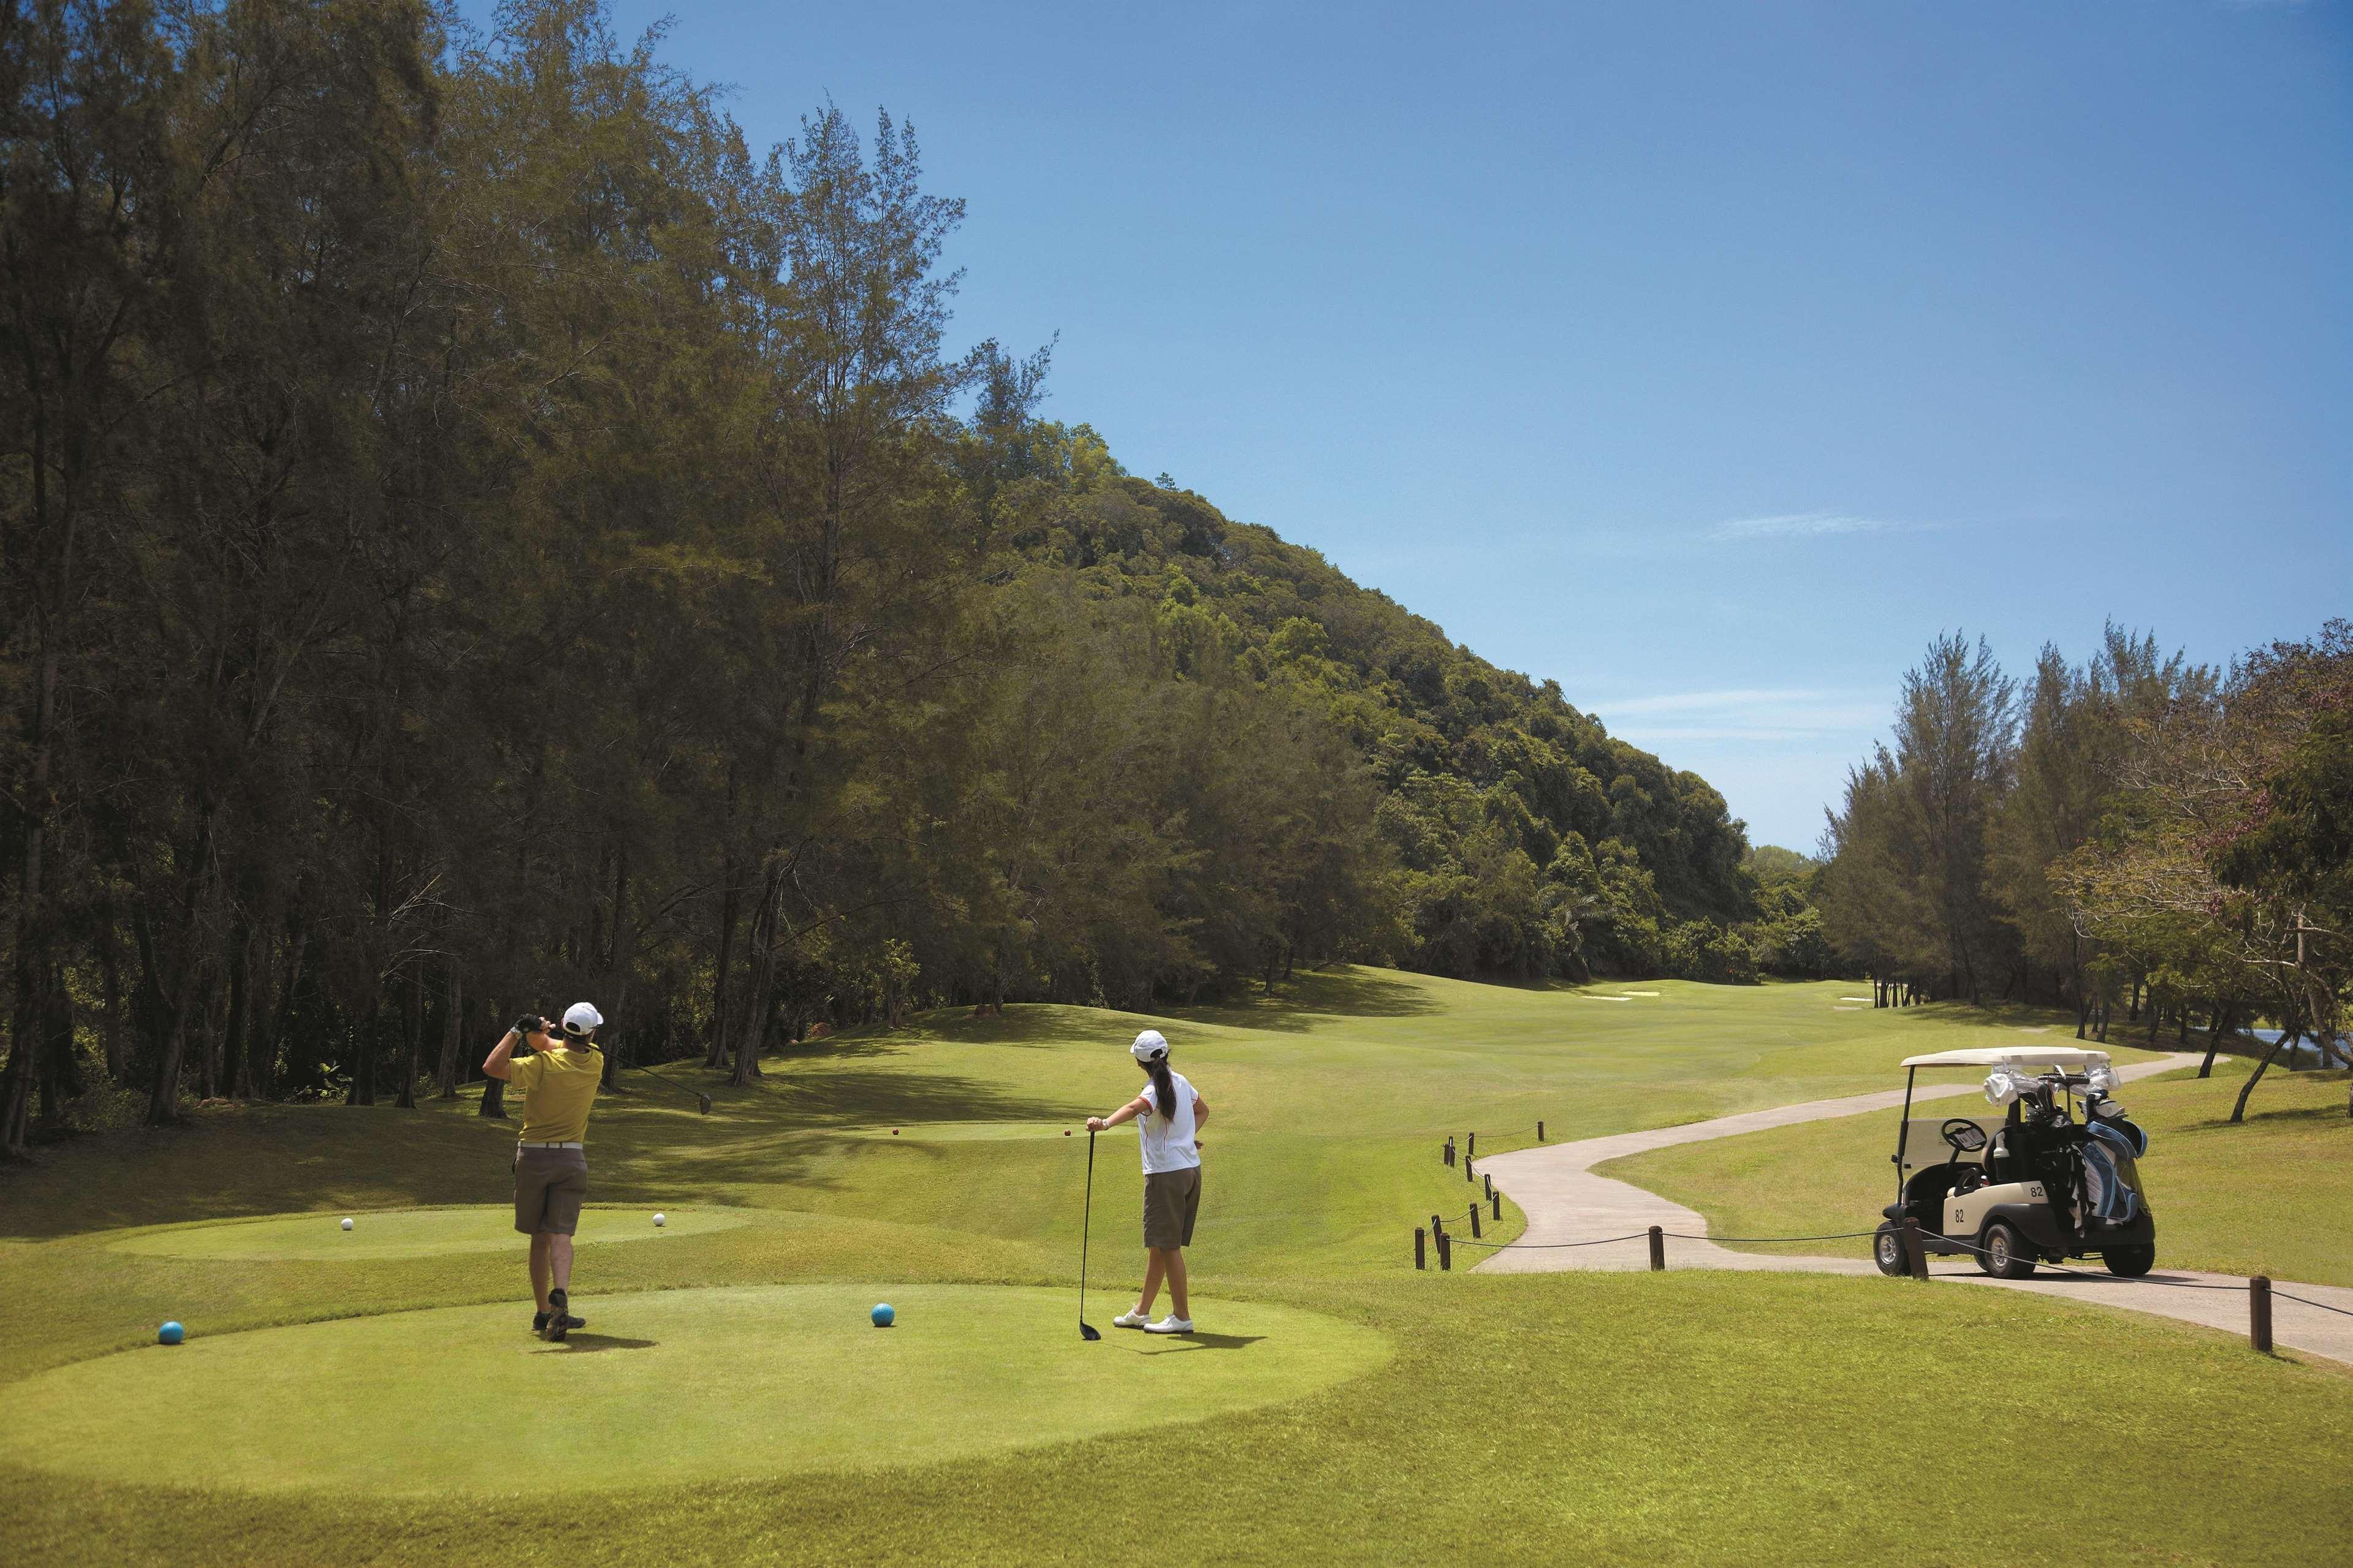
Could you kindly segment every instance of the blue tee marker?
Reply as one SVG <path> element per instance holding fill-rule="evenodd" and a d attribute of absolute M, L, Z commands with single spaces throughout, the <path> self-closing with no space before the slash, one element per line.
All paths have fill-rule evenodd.
<path fill-rule="evenodd" d="M 895 1312 L 893 1307 L 888 1303 L 881 1303 L 873 1307 L 870 1313 L 870 1319 L 873 1325 L 879 1328 L 887 1328 L 892 1326 L 895 1319 Z"/>
<path fill-rule="evenodd" d="M 176 1345 L 184 1341 L 185 1331 L 183 1325 L 175 1321 L 168 1321 L 162 1324 L 158 1331 L 159 1342 L 168 1345 Z"/>

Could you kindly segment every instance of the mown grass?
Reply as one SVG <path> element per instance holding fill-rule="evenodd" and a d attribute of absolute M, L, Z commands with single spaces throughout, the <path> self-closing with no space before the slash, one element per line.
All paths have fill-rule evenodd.
<path fill-rule="evenodd" d="M 2257 1087 L 2242 1125 L 2227 1121 L 2250 1065 L 2242 1059 L 2218 1065 L 2213 1078 L 2200 1080 L 2190 1068 L 2130 1085 L 2119 1099 L 2150 1134 L 2151 1148 L 2139 1171 L 2158 1226 L 2158 1263 L 2324 1284 L 2353 1285 L 2353 1248 L 2343 1216 L 2353 1210 L 2353 1121 L 2346 1117 L 2347 1073 L 2270 1071 Z M 1672 1198 L 1707 1215 L 1711 1229 L 1728 1235 L 1776 1235 L 1856 1229 L 1873 1223 L 1894 1192 L 1888 1156 L 1894 1146 L 1895 1116 L 1893 1112 L 1812 1123 L 1654 1152 L 1608 1163 L 1601 1171 Z M 1867 1243 L 1823 1244 L 1820 1249 L 1867 1257 Z M 1970 1114 L 1969 1104 L 1932 1100 L 1953 1114 Z"/>
<path fill-rule="evenodd" d="M 1886 1280 L 1700 1275 L 1467 1276 L 1411 1271 L 1410 1226 L 1468 1194 L 1436 1155 L 1448 1131 L 1586 1135 L 1885 1086 L 1903 1053 L 2008 1038 L 2043 1018 L 1833 1011 L 1840 985 L 1727 990 L 1672 984 L 1630 1004 L 1361 971 L 1314 978 L 1288 999 L 1158 1021 L 1213 1108 L 1196 1273 L 1203 1297 L 1296 1307 L 1378 1330 L 1391 1352 L 1377 1371 L 1278 1405 L 1099 1437 L 1065 1438 L 1041 1422 L 1025 1447 L 934 1463 L 898 1464 L 890 1389 L 873 1391 L 871 1450 L 850 1464 L 796 1465 L 791 1400 L 733 1407 L 722 1363 L 662 1415 L 677 1434 L 776 1456 L 774 1475 L 652 1486 L 611 1457 L 596 1499 L 403 1495 L 404 1452 L 431 1440 L 414 1414 L 385 1424 L 383 1482 L 259 1494 L 200 1444 L 154 1453 L 144 1482 L 71 1478 L 44 1467 L 37 1437 L 0 1456 L 0 1504 L 13 1563 L 1020 1563 L 1156 1555 L 1208 1563 L 1842 1563 L 1882 1554 L 1920 1563 L 2329 1562 L 2353 1523 L 2353 1491 L 2329 1467 L 2278 1461 L 2353 1444 L 2353 1380 L 2326 1367 L 2258 1358 L 2227 1337 L 2007 1294 L 1925 1290 Z M 581 1251 L 580 1301 L 597 1332 L 628 1335 L 624 1291 L 712 1286 L 962 1282 L 1069 1288 L 1075 1279 L 1086 1138 L 1060 1129 L 1132 1093 L 1138 1078 L 1121 1048 L 1138 1018 L 1029 1007 L 1003 1021 L 935 1017 L 890 1038 L 853 1038 L 783 1058 L 706 1120 L 648 1080 L 600 1110 L 591 1138 L 597 1201 L 629 1205 L 727 1205 L 759 1212 L 752 1225 Z M 220 1110 L 185 1130 L 84 1140 L 0 1178 L 0 1368 L 18 1378 L 144 1342 L 166 1315 L 198 1335 L 415 1308 L 517 1301 L 521 1257 L 484 1251 L 375 1258 L 171 1257 L 119 1248 L 120 1227 L 298 1211 L 330 1214 L 501 1200 L 513 1128 L 479 1121 L 465 1103 L 411 1113 L 326 1107 Z M 649 1438 L 601 1441 L 591 1384 L 571 1411 L 510 1398 L 512 1345 L 454 1336 L 383 1395 L 413 1411 L 456 1401 L 509 1406 L 517 1423 L 576 1420 L 584 1467 Z M 1092 1313 L 1104 1324 L 1136 1276 L 1134 1148 L 1124 1137 L 1098 1150 Z M 2097 1489 L 2096 1527 L 2061 1509 L 2021 1529 L 2016 1499 L 1964 1487 L 1989 1429 L 2013 1435 L 2003 1457 Z M 1103 1357 L 1101 1400 L 1164 1400 Z M 1038 1323 L 1081 1357 L 1071 1312 Z M 762 1356 L 755 1331 L 728 1341 L 723 1355 Z M 623 1353 L 567 1359 L 585 1379 Z"/>

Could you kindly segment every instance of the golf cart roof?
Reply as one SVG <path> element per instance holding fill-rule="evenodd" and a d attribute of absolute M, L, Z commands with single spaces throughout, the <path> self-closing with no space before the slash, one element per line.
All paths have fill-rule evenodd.
<path fill-rule="evenodd" d="M 1988 1067 L 2005 1066 L 2028 1068 L 2085 1068 L 2109 1065 L 2110 1058 L 2105 1051 L 2052 1046 L 2022 1046 L 1951 1050 L 1905 1058 L 1899 1065 L 1911 1068 L 1928 1067 Z"/>

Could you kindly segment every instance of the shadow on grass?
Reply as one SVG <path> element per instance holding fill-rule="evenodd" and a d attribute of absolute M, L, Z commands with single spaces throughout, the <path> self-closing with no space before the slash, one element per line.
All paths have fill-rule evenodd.
<path fill-rule="evenodd" d="M 659 1342 L 575 1331 L 564 1341 L 554 1344 L 543 1344 L 528 1353 L 590 1353 L 614 1350 L 631 1350 L 655 1347 Z"/>
<path fill-rule="evenodd" d="M 1290 981 L 1279 983 L 1275 994 L 1248 995 L 1201 1006 L 1167 1009 L 1167 1016 L 1177 1019 L 1234 1027 L 1284 1032 L 1306 1032 L 1331 1021 L 1347 1018 L 1399 1018 L 1430 1016 L 1445 1010 L 1421 986 L 1382 971 L 1349 967 L 1342 970 L 1297 972 Z M 1529 989 L 1523 986 L 1503 984 L 1502 989 Z"/>
<path fill-rule="evenodd" d="M 416 1108 L 248 1104 L 198 1109 L 173 1129 L 133 1129 L 76 1139 L 0 1171 L 0 1238 L 53 1239 L 129 1226 L 240 1217 L 324 1208 L 362 1209 L 491 1204 L 508 1201 L 520 1115 L 482 1120 L 476 1085 L 452 1101 L 428 1101 Z M 712 1115 L 700 1115 L 690 1099 L 648 1079 L 601 1098 L 589 1128 L 590 1182 L 596 1202 L 678 1201 L 681 1183 L 723 1204 L 729 1185 L 826 1187 L 839 1184 L 811 1168 L 832 1141 L 800 1136 L 875 1122 L 1069 1121 L 1089 1107 L 1008 1094 L 972 1078 L 860 1068 L 801 1075 L 774 1058 L 770 1076 L 746 1089 L 729 1089 L 723 1075 L 696 1068 L 674 1076 L 715 1099 Z"/>
<path fill-rule="evenodd" d="M 1216 1350 L 1240 1350 L 1261 1342 L 1268 1336 L 1261 1335 L 1239 1336 L 1196 1332 L 1177 1337 L 1174 1349 L 1211 1351 Z"/>

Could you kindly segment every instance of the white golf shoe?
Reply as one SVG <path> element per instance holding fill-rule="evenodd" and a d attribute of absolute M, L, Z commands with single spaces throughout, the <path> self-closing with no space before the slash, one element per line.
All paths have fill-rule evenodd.
<path fill-rule="evenodd" d="M 1147 1314 L 1131 1310 L 1121 1313 L 1113 1320 L 1115 1327 L 1130 1329 L 1144 1329 L 1148 1327 L 1150 1321 Z"/>
<path fill-rule="evenodd" d="M 1145 1331 L 1158 1334 L 1187 1334 L 1195 1331 L 1192 1320 L 1178 1318 L 1171 1314 L 1155 1323 L 1147 1323 L 1143 1325 Z"/>

